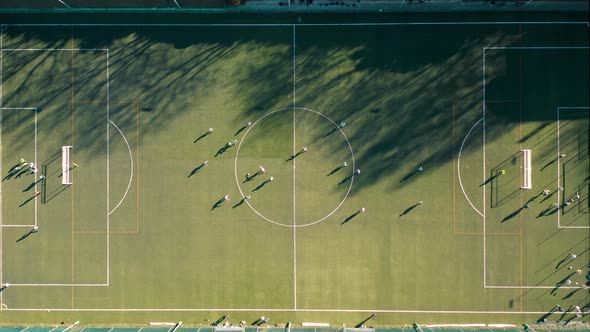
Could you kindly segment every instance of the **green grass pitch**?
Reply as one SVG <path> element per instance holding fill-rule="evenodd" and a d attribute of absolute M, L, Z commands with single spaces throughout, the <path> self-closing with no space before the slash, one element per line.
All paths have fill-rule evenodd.
<path fill-rule="evenodd" d="M 186 26 L 5 26 L 1 38 L 1 206 L 0 323 L 45 323 L 68 319 L 94 323 L 137 323 L 180 320 L 200 324 L 230 313 L 232 322 L 252 321 L 264 314 L 274 323 L 315 321 L 352 326 L 376 312 L 378 325 L 407 324 L 414 321 L 438 323 L 520 323 L 540 320 L 585 321 L 572 314 L 549 313 L 556 304 L 589 310 L 590 300 L 587 283 L 589 256 L 589 166 L 588 149 L 589 107 L 588 28 L 585 24 L 376 25 Z M 72 185 L 62 185 L 62 146 L 73 146 L 69 165 Z M 523 150 L 531 150 L 532 189 L 522 189 L 525 163 Z M 37 173 L 13 170 L 21 158 L 36 162 Z"/>

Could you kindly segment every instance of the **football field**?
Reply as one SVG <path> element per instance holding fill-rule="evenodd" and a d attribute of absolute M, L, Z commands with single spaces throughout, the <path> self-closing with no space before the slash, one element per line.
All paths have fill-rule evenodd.
<path fill-rule="evenodd" d="M 2 24 L 0 62 L 0 174 L 0 321 L 6 323 L 44 323 L 67 319 L 96 323 L 132 323 L 156 321 L 212 322 L 229 313 L 233 324 L 267 315 L 273 324 L 313 322 L 354 325 L 375 313 L 377 325 L 400 325 L 416 321 L 435 323 L 517 323 L 541 321 L 588 321 L 574 310 L 590 311 L 590 204 L 588 23 L 579 21 L 515 22 L 429 22 L 307 23 L 186 24 Z M 555 312 L 557 303 L 570 312 Z"/>

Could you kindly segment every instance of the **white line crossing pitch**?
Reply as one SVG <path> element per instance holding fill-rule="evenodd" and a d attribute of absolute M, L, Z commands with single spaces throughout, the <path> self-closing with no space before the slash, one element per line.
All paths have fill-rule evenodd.
<path fill-rule="evenodd" d="M 293 278 L 294 300 L 294 308 L 297 309 L 297 266 L 296 239 L 296 172 L 296 158 L 293 158 Z M 296 80 L 296 29 L 294 24 L 292 28 L 293 32 L 293 103 L 293 157 L 297 153 L 296 150 Z"/>

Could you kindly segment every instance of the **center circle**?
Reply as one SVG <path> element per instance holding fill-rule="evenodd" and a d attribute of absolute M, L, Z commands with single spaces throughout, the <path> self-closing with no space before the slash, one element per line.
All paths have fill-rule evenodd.
<path fill-rule="evenodd" d="M 322 113 L 302 107 L 289 107 L 267 113 L 249 126 L 237 146 L 234 162 L 235 179 L 242 198 L 249 196 L 253 198 L 244 201 L 256 214 L 265 220 L 279 226 L 295 228 L 314 225 L 328 218 L 340 208 L 350 193 L 354 180 L 355 160 L 351 145 L 340 124 Z M 334 202 L 335 207 L 329 207 L 327 215 L 307 216 L 316 210 L 323 210 L 323 201 L 337 195 L 329 191 L 343 192 L 343 198 Z M 297 181 L 297 163 L 304 167 L 312 165 L 311 170 L 298 175 L 304 180 L 299 187 L 315 186 L 317 190 L 298 190 Z M 270 217 L 260 212 L 260 204 L 267 210 L 269 205 L 276 210 L 276 203 L 283 215 Z M 310 207 L 302 210 L 297 207 L 297 197 L 305 197 L 305 202 L 311 202 Z M 285 199 L 290 193 L 291 187 L 293 200 L 286 204 Z M 240 157 L 245 160 L 243 170 L 238 166 Z M 265 173 L 257 173 L 259 164 L 265 168 Z M 312 117 L 319 117 L 321 121 L 316 124 Z M 345 154 L 342 159 L 337 159 L 339 154 Z M 302 152 L 303 146 L 307 147 L 308 151 Z M 285 186 L 289 186 L 288 190 L 281 191 Z M 306 123 L 314 121 L 313 126 Z M 257 185 L 254 189 L 247 188 Z M 274 179 L 269 182 L 271 175 Z"/>

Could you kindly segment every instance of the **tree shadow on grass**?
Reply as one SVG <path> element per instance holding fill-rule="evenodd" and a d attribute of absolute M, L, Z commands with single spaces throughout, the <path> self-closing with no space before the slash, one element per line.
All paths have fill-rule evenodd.
<path fill-rule="evenodd" d="M 298 45 L 297 60 L 308 71 L 300 76 L 300 87 L 309 86 L 311 92 L 302 90 L 301 104 L 315 105 L 321 100 L 326 105 L 335 105 L 331 115 L 337 114 L 351 120 L 359 130 L 351 130 L 350 138 L 369 171 L 359 188 L 368 187 L 380 182 L 410 156 L 436 167 L 454 158 L 455 141 L 444 127 L 454 122 L 458 134 L 470 126 L 463 115 L 451 116 L 451 100 L 480 99 L 481 85 L 481 72 L 481 47 L 498 45 L 509 46 L 519 42 L 522 36 L 509 25 L 490 31 L 489 27 L 466 29 L 456 26 L 439 26 L 434 34 L 429 28 L 406 26 L 339 27 L 300 27 L 296 35 L 305 42 Z M 272 110 L 290 104 L 285 95 L 291 84 L 292 72 L 285 70 L 285 59 L 292 58 L 292 27 L 147 27 L 12 27 L 4 33 L 5 47 L 24 48 L 39 44 L 43 47 L 57 49 L 71 47 L 72 42 L 84 49 L 109 49 L 110 79 L 118 84 L 118 91 L 113 90 L 113 99 L 137 100 L 154 111 L 142 113 L 142 130 L 149 132 L 170 130 L 173 118 L 189 111 L 197 98 L 212 95 L 220 86 L 229 91 L 240 91 L 240 108 L 232 121 L 243 123 L 245 118 L 257 118 Z M 21 52 L 22 61 L 16 61 L 5 77 L 30 74 L 22 70 L 29 63 L 48 65 L 58 56 L 56 52 Z M 53 105 L 71 92 L 68 86 L 47 89 L 42 96 L 29 99 L 31 104 L 43 106 Z M 519 61 L 507 61 L 506 68 L 486 73 L 488 90 L 506 85 L 501 78 L 505 72 L 518 72 Z M 491 144 L 501 136 L 504 130 L 520 124 L 520 118 L 501 110 L 497 115 L 506 121 L 506 127 L 486 132 L 487 143 Z M 70 112 L 63 112 L 44 119 L 44 127 L 51 128 L 70 119 Z M 77 86 L 89 86 L 96 77 L 105 77 L 106 65 L 97 74 L 77 78 Z M 547 120 L 551 114 L 537 111 L 527 121 Z M 23 137 L 30 132 L 30 126 L 20 125 L 14 129 L 16 135 Z M 92 142 L 101 140 L 98 132 L 90 131 L 82 140 Z M 129 125 L 136 121 L 135 114 L 125 114 L 120 125 Z M 17 94 L 26 90 L 30 80 L 25 79 L 14 88 Z M 253 59 L 261 60 L 242 63 L 251 50 L 260 50 Z M 587 83 L 574 79 L 572 83 L 587 91 Z M 98 86 L 88 94 L 97 97 L 105 86 Z M 429 41 L 436 52 L 423 48 L 424 41 Z M 96 147 L 90 145 L 89 155 L 100 155 Z M 106 19 L 110 22 L 131 17 L 124 15 Z M 394 183 L 392 188 L 397 190 L 408 183 Z M 133 84 L 122 82 L 129 77 L 134 77 Z M 12 95 L 6 98 L 5 103 L 15 102 Z M 233 77 L 230 83 L 224 81 L 224 75 Z M 23 139 L 16 148 L 24 148 L 26 144 Z M 569 32 L 567 27 L 559 27 L 559 32 Z M 572 40 L 584 38 L 572 33 Z M 103 58 L 102 51 L 97 51 L 97 58 Z M 42 72 L 41 66 L 30 70 Z M 184 20 L 190 21 L 188 16 L 179 16 Z M 220 73 L 218 67 L 228 68 Z M 52 86 L 48 77 L 46 86 Z M 134 22 L 145 18 L 133 18 Z M 91 54 L 87 51 L 75 54 Z"/>

